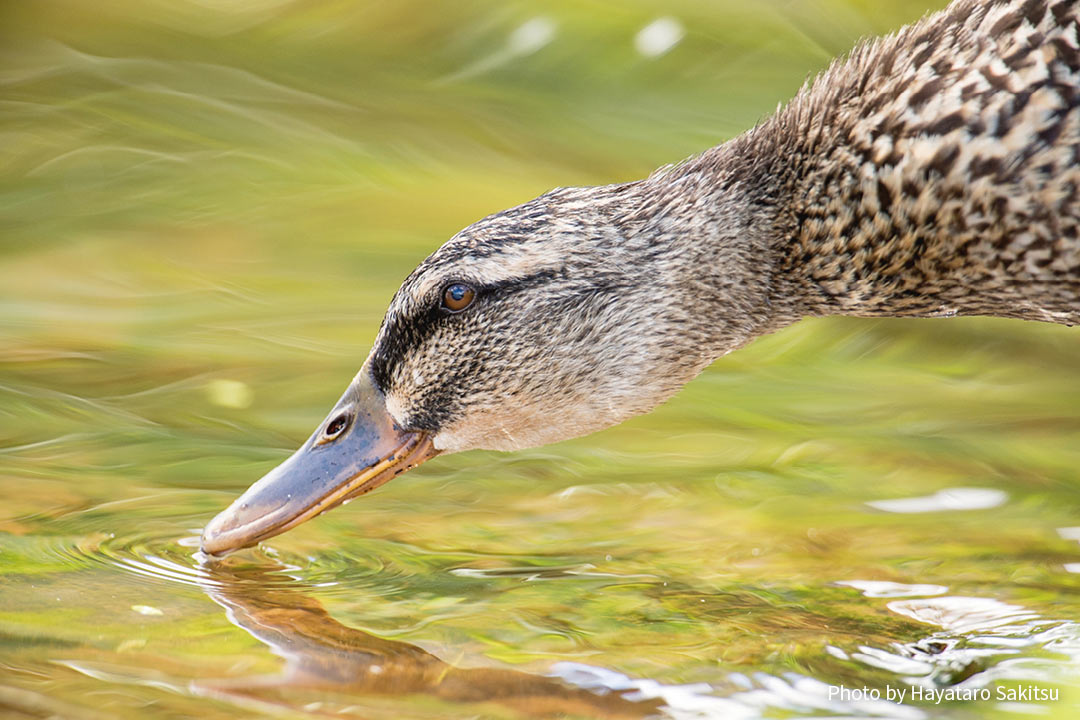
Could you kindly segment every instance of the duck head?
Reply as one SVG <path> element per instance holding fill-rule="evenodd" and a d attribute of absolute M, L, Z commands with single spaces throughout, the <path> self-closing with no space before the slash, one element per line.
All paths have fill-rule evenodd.
<path fill-rule="evenodd" d="M 698 373 L 712 358 L 749 340 L 756 322 L 738 302 L 715 303 L 717 295 L 750 296 L 754 283 L 722 267 L 743 265 L 736 241 L 718 256 L 713 243 L 686 243 L 683 230 L 657 210 L 657 197 L 643 198 L 648 181 L 621 185 L 555 190 L 531 202 L 487 218 L 459 233 L 415 268 L 393 297 L 368 359 L 327 418 L 296 453 L 254 485 L 204 529 L 201 546 L 209 554 L 225 553 L 280 533 L 344 501 L 371 490 L 437 454 L 477 448 L 507 450 L 536 446 L 590 433 L 652 409 Z"/>

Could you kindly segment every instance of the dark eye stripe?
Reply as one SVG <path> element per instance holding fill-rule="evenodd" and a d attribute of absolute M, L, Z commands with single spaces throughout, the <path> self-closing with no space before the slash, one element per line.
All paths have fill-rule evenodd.
<path fill-rule="evenodd" d="M 388 315 L 384 320 L 383 340 L 371 357 L 371 368 L 377 387 L 384 393 L 389 391 L 394 369 L 401 359 L 417 351 L 440 326 L 447 323 L 455 323 L 471 313 L 447 312 L 442 305 L 442 295 L 449 286 L 441 284 L 437 301 L 428 304 L 416 305 L 403 314 Z M 463 280 L 449 283 L 467 285 L 473 289 L 475 296 L 471 304 L 479 311 L 481 302 L 490 301 L 511 296 L 517 292 L 547 282 L 561 274 L 562 270 L 547 270 L 523 277 L 484 285 Z"/>

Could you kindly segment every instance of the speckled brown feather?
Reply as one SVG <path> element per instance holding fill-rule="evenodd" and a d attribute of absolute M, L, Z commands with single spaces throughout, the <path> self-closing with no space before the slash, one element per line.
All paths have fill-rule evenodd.
<path fill-rule="evenodd" d="M 749 153 L 761 134 L 774 134 L 765 145 L 778 147 L 791 165 L 781 175 L 790 204 L 779 216 L 776 247 L 783 286 L 815 314 L 890 315 L 993 315 L 1073 324 L 1080 321 L 1080 103 L 1080 61 L 1077 2 L 981 2 L 962 0 L 939 14 L 883 40 L 860 47 L 846 60 L 835 64 L 776 117 L 746 137 Z"/>
<path fill-rule="evenodd" d="M 913 316 L 987 315 L 1080 324 L 1080 67 L 1078 2 L 1038 0 L 960 1 L 889 37 L 861 45 L 833 65 L 776 114 L 738 138 L 633 184 L 558 190 L 483 220 L 459 233 L 410 274 L 392 301 L 369 362 L 392 415 L 402 426 L 430 431 L 439 449 L 518 448 L 585 434 L 653 408 L 717 357 L 808 315 Z M 450 315 L 439 308 L 440 290 L 453 281 L 475 286 L 478 300 L 464 312 Z"/>

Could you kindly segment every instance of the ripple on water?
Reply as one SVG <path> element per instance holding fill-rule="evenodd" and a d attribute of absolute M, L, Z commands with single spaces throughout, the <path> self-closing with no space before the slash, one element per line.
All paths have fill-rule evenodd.
<path fill-rule="evenodd" d="M 348 551 L 327 548 L 308 554 L 280 550 L 268 542 L 222 558 L 213 558 L 199 551 L 199 528 L 178 529 L 174 522 L 145 521 L 134 531 L 104 531 L 124 526 L 111 514 L 98 517 L 78 516 L 78 528 L 83 534 L 14 536 L 0 534 L 0 553 L 9 564 L 16 558 L 31 571 L 73 571 L 82 568 L 102 567 L 120 571 L 136 582 L 176 583 L 211 590 L 240 582 L 257 582 L 268 590 L 289 587 L 319 588 L 324 597 L 331 595 L 388 597 L 431 588 L 432 579 L 450 575 L 488 580 L 548 580 L 560 578 L 616 578 L 586 563 L 553 566 L 534 564 L 495 568 L 473 568 L 461 566 L 480 556 L 464 552 L 439 552 L 405 543 L 378 539 L 358 540 L 349 544 Z M 148 500 L 139 506 L 139 511 L 153 511 Z"/>
<path fill-rule="evenodd" d="M 614 670 L 573 662 L 560 662 L 551 667 L 551 674 L 569 684 L 601 693 L 619 692 L 629 700 L 661 699 L 664 704 L 664 716 L 684 720 L 709 720 L 721 718 L 728 720 L 753 720 L 778 714 L 820 717 L 890 718 L 896 720 L 921 720 L 927 716 L 921 709 L 871 697 L 838 698 L 834 686 L 822 681 L 794 673 L 776 676 L 761 672 L 750 675 L 731 673 L 725 679 L 736 691 L 725 696 L 717 695 L 713 686 L 703 683 L 673 685 L 646 678 L 634 678 Z"/>
<path fill-rule="evenodd" d="M 256 583 L 267 589 L 304 586 L 388 594 L 408 587 L 408 576 L 416 574 L 419 564 L 409 557 L 409 548 L 362 543 L 348 553 L 330 552 L 308 555 L 278 550 L 267 543 L 221 559 L 208 557 L 199 550 L 200 527 L 185 527 L 177 523 L 178 516 L 183 519 L 188 494 L 183 491 L 164 491 L 82 508 L 49 520 L 52 533 L 0 534 L 0 556 L 7 567 L 23 567 L 27 573 L 66 572 L 95 567 L 121 571 L 126 577 L 137 582 L 171 583 L 212 589 L 239 582 Z"/>
<path fill-rule="evenodd" d="M 948 588 L 940 585 L 926 584 L 905 584 L 886 581 L 852 580 L 850 581 L 837 581 L 835 585 L 851 587 L 861 591 L 865 597 L 878 598 L 910 597 L 940 595 L 947 592 Z"/>
<path fill-rule="evenodd" d="M 1022 682 L 1055 684 L 1068 681 L 1080 666 L 1080 626 L 1070 621 L 1050 620 L 1029 609 L 987 597 L 941 596 L 941 586 L 858 581 L 843 583 L 861 590 L 866 597 L 909 598 L 887 602 L 888 609 L 911 619 L 941 628 L 911 643 L 892 643 L 887 649 L 862 646 L 850 653 L 834 647 L 827 648 L 829 654 L 843 661 L 851 660 L 893 674 L 900 681 L 889 686 L 897 689 L 916 685 L 937 691 L 947 687 L 976 688 Z M 666 716 L 678 718 L 730 718 L 749 720 L 785 713 L 818 716 L 921 720 L 935 715 L 924 708 L 863 694 L 838 692 L 839 686 L 792 672 L 775 675 L 762 672 L 750 674 L 730 673 L 725 678 L 728 690 L 707 684 L 670 685 L 646 678 L 635 678 L 610 669 L 572 662 L 560 662 L 551 667 L 551 674 L 570 684 L 600 692 L 619 692 L 629 699 L 662 698 Z M 1020 656 L 1019 647 L 1039 647 L 1054 656 Z M 1027 702 L 1021 709 L 1038 713 L 1049 708 Z"/>
<path fill-rule="evenodd" d="M 406 551 L 396 545 L 373 541 L 350 544 L 349 551 L 334 549 L 313 555 L 299 556 L 277 551 L 263 545 L 261 550 L 272 554 L 280 561 L 286 559 L 302 567 L 304 581 L 308 586 L 322 588 L 321 596 L 387 596 L 408 591 L 412 584 L 424 571 L 423 566 L 412 562 Z"/>
<path fill-rule="evenodd" d="M 119 533 L 92 531 L 79 535 L 0 535 L 0 554 L 7 566 L 17 572 L 23 567 L 27 573 L 54 572 L 68 572 L 89 568 L 102 568 L 120 571 L 133 580 L 144 582 L 176 583 L 205 588 L 221 587 L 225 582 L 232 582 L 228 575 L 218 571 L 223 564 L 199 552 L 199 529 L 188 529 L 186 534 L 178 535 L 173 528 L 133 533 Z M 226 564 L 234 568 L 239 565 L 273 567 L 275 572 L 267 574 L 263 581 L 268 587 L 295 585 L 298 579 L 297 574 L 306 563 L 304 558 L 283 558 L 269 548 L 257 548 Z"/>
<path fill-rule="evenodd" d="M 449 569 L 450 574 L 461 577 L 484 579 L 503 579 L 510 578 L 525 581 L 548 580 L 568 577 L 573 578 L 587 577 L 596 578 L 612 578 L 627 577 L 609 573 L 595 572 L 596 566 L 590 563 L 584 563 L 577 565 L 553 566 L 538 566 L 534 565 L 491 568 L 478 568 L 464 567 Z M 642 575 L 641 577 L 654 577 Z"/>
<path fill-rule="evenodd" d="M 1080 666 L 1080 623 L 1048 618 L 1031 609 L 992 598 L 938 594 L 930 597 L 895 599 L 885 603 L 890 611 L 915 621 L 940 628 L 914 642 L 893 644 L 887 648 L 860 647 L 849 657 L 864 664 L 894 673 L 907 684 L 938 688 L 951 686 L 986 687 L 996 682 L 1030 681 L 1056 683 L 1074 675 Z M 876 583 L 842 583 L 861 590 L 866 597 L 899 597 L 903 594 L 881 595 Z M 1050 657 L 1033 657 L 1020 655 L 1022 649 L 1029 653 L 1032 648 L 1054 654 Z"/>
<path fill-rule="evenodd" d="M 173 535 L 146 533 L 122 536 L 109 533 L 96 533 L 92 535 L 77 538 L 61 537 L 39 538 L 38 551 L 42 560 L 59 560 L 68 568 L 98 566 L 119 570 L 143 581 L 175 583 L 201 587 L 219 587 L 223 584 L 215 574 L 212 561 L 198 550 L 199 536 L 195 534 L 178 537 Z M 270 562 L 282 566 L 281 559 L 259 549 L 252 562 Z M 289 583 L 288 572 L 300 569 L 286 564 L 283 568 L 282 583 Z"/>
<path fill-rule="evenodd" d="M 892 611 L 920 622 L 935 625 L 954 632 L 968 634 L 975 632 L 995 630 L 1007 626 L 1015 633 L 1017 623 L 1038 619 L 1038 614 L 1023 607 L 1002 602 L 992 598 L 957 596 L 949 596 L 914 600 L 892 601 L 886 606 Z M 1021 630 L 1025 632 L 1030 628 L 1026 624 Z"/>

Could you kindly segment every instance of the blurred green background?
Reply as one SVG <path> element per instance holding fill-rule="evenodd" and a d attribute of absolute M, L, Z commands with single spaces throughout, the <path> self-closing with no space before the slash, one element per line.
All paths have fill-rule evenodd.
<path fill-rule="evenodd" d="M 859 38 L 893 30 L 944 3 L 854 0 L 734 2 L 419 2 L 111 0 L 101 3 L 38 1 L 0 4 L 0 643 L 0 711 L 24 715 L 171 717 L 269 712 L 190 690 L 191 681 L 273 671 L 280 663 L 198 589 L 212 576 L 192 555 L 191 539 L 208 519 L 306 437 L 359 368 L 392 292 L 413 266 L 459 228 L 553 187 L 626 181 L 732 137 L 765 116 Z M 790 674 L 827 683 L 870 684 L 1032 681 L 1067 689 L 1076 677 L 1080 436 L 1079 336 L 1066 328 L 997 320 L 871 321 L 839 318 L 804 322 L 722 360 L 658 412 L 589 438 L 513 455 L 471 453 L 439 459 L 376 494 L 278 538 L 236 563 L 287 565 L 282 584 L 322 603 L 342 623 L 424 647 L 451 664 L 548 672 L 559 661 L 579 662 L 673 685 L 702 681 L 727 698 L 748 683 L 765 697 L 758 714 L 858 714 L 867 708 L 825 703 L 816 709 Z M 519 716 L 507 706 L 448 703 L 408 694 L 400 698 L 317 696 L 328 712 L 376 717 Z M 991 491 L 989 505 L 897 515 L 866 503 L 933 494 L 954 486 Z M 901 608 L 847 581 L 888 581 L 957 603 Z M 1012 712 L 996 703 L 955 704 L 913 711 L 961 718 Z M 278 707 L 305 717 L 312 698 L 285 693 Z M 918 654 L 931 635 L 955 652 Z M 1046 708 L 1068 718 L 1074 706 L 1058 702 Z"/>

